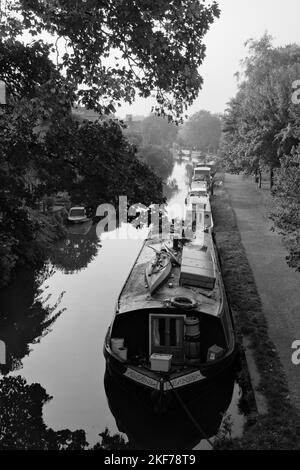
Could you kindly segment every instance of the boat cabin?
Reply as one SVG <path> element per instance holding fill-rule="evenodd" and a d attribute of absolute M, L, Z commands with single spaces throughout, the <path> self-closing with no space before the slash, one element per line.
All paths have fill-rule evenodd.
<path fill-rule="evenodd" d="M 194 167 L 193 180 L 194 181 L 210 181 L 211 177 L 211 174 L 210 167 L 204 166 Z"/>
<path fill-rule="evenodd" d="M 187 372 L 186 368 L 209 363 L 213 352 L 215 359 L 224 356 L 231 341 L 230 327 L 224 320 L 224 311 L 228 308 L 223 292 L 223 287 L 209 232 L 203 234 L 202 240 L 184 243 L 179 252 L 173 255 L 178 257 L 178 263 L 171 261 L 171 269 L 167 279 L 151 293 L 145 274 L 148 265 L 153 259 L 153 249 L 162 250 L 166 247 L 166 253 L 173 248 L 164 242 L 151 240 L 146 241 L 126 282 L 118 301 L 115 318 L 110 331 L 111 347 L 114 355 L 132 365 L 137 367 L 136 371 L 141 372 L 141 366 L 150 379 L 156 371 L 173 372 L 180 375 Z M 114 347 L 116 340 L 118 344 Z"/>

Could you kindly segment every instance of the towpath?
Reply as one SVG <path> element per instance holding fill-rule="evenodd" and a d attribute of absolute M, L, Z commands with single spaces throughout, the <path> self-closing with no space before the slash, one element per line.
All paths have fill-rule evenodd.
<path fill-rule="evenodd" d="M 300 274 L 288 266 L 285 259 L 288 253 L 283 244 L 280 235 L 271 231 L 271 224 L 267 216 L 271 198 L 266 190 L 260 190 L 252 180 L 243 176 L 225 174 L 225 187 L 229 194 L 232 207 L 236 215 L 237 222 L 241 237 L 255 280 L 265 316 L 268 322 L 269 335 L 277 350 L 286 375 L 292 401 L 300 410 L 300 365 L 294 365 L 291 360 L 292 352 L 291 346 L 294 340 L 300 340 Z"/>

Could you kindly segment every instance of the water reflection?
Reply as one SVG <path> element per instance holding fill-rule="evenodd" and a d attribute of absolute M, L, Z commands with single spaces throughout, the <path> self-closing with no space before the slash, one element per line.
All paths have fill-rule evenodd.
<path fill-rule="evenodd" d="M 51 398 L 42 386 L 36 383 L 28 385 L 25 379 L 20 376 L 12 377 L 6 377 L 0 381 L 0 407 L 1 411 L 0 434 L 0 450 L 20 449 L 25 450 L 83 450 L 87 445 L 84 430 L 78 430 L 73 432 L 68 429 L 56 432 L 46 426 L 43 419 L 43 407 Z"/>
<path fill-rule="evenodd" d="M 208 443 L 206 439 L 215 436 L 218 432 L 224 415 L 232 400 L 234 385 L 234 373 L 229 374 L 225 379 L 199 392 L 198 396 L 188 407 L 194 419 L 198 424 L 197 428 L 183 409 L 176 405 L 176 412 L 160 416 L 156 414 L 147 406 L 147 402 L 139 392 L 134 393 L 132 389 L 121 388 L 119 382 L 106 369 L 104 384 L 109 406 L 114 417 L 119 431 L 125 433 L 129 440 L 129 447 L 136 449 L 181 449 L 206 448 Z M 202 439 L 204 446 L 198 446 Z"/>
<path fill-rule="evenodd" d="M 22 359 L 30 353 L 32 344 L 37 344 L 50 330 L 56 320 L 63 312 L 65 308 L 61 308 L 61 303 L 64 293 L 63 291 L 59 291 L 42 296 L 42 292 L 41 285 L 53 274 L 53 270 L 48 264 L 37 274 L 25 269 L 19 273 L 18 278 L 11 283 L 8 287 L 0 291 L 0 303 L 1 307 L 0 324 L 1 339 L 5 342 L 7 354 L 6 361 L 6 365 L 0 366 L 0 371 L 4 374 L 22 367 Z"/>
<path fill-rule="evenodd" d="M 57 242 L 49 254 L 49 257 L 52 264 L 66 274 L 70 274 L 74 272 L 78 272 L 87 267 L 97 255 L 98 249 L 102 246 L 96 232 L 95 224 L 92 227 L 92 222 L 90 221 L 80 225 L 76 225 L 68 227 L 68 232 L 65 238 Z"/>
<path fill-rule="evenodd" d="M 47 426 L 56 431 L 63 429 L 77 430 L 84 429 L 86 433 L 86 438 L 91 446 L 99 442 L 99 435 L 107 427 L 113 435 L 118 431 L 108 407 L 102 382 L 104 377 L 105 363 L 102 351 L 105 335 L 113 314 L 116 300 L 141 246 L 142 240 L 122 239 L 117 235 L 111 239 L 106 232 L 101 238 L 102 247 L 90 261 L 87 269 L 82 269 L 76 272 L 68 273 L 63 269 L 54 269 L 48 265 L 51 274 L 40 287 L 40 299 L 49 305 L 48 292 L 54 297 L 65 291 L 59 309 L 64 308 L 64 313 L 59 316 L 51 333 L 39 342 L 32 342 L 29 335 L 25 350 L 31 353 L 22 359 L 22 370 L 18 371 L 26 380 L 28 384 L 39 383 L 53 398 L 45 403 L 43 411 L 43 418 Z M 33 284 L 19 293 L 19 306 L 23 302 L 27 292 L 31 292 L 27 302 L 29 306 L 36 293 Z M 95 226 L 91 226 L 87 238 L 92 232 L 92 239 L 95 240 Z M 16 305 L 10 308 L 18 310 L 20 317 L 24 314 Z M 20 338 L 15 338 L 16 343 L 20 343 Z"/>

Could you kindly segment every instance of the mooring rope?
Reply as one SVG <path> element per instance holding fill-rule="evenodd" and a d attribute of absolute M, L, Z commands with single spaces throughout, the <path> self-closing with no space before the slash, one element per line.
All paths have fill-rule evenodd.
<path fill-rule="evenodd" d="M 184 410 L 193 423 L 197 429 L 203 436 L 207 442 L 208 442 L 212 449 L 214 447 L 212 442 L 205 432 L 203 430 L 199 424 L 194 418 L 189 410 L 179 395 L 173 385 L 169 378 L 168 381 L 176 397 Z"/>

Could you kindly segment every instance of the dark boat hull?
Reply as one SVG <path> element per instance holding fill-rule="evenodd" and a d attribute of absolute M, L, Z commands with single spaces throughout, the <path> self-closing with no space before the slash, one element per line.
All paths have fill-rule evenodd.
<path fill-rule="evenodd" d="M 199 394 L 208 389 L 215 387 L 217 383 L 222 384 L 222 382 L 235 373 L 235 366 L 237 357 L 235 348 L 223 358 L 215 363 L 208 366 L 201 367 L 201 370 L 196 368 L 185 375 L 181 376 L 182 385 L 172 386 L 169 384 L 173 382 L 171 375 L 170 382 L 166 375 L 161 375 L 157 374 L 156 383 L 156 388 L 153 378 L 150 382 L 148 375 L 144 374 L 143 368 L 135 368 L 129 364 L 122 363 L 112 355 L 107 347 L 104 347 L 104 353 L 106 360 L 107 369 L 122 390 L 126 390 L 138 395 L 142 398 L 149 408 L 158 412 L 174 412 L 181 407 L 180 400 L 187 404 L 191 403 L 199 397 Z M 202 377 L 199 381 L 193 378 L 198 372 Z M 151 387 L 148 383 L 151 382 Z M 192 377 L 192 381 L 189 377 Z"/>
<path fill-rule="evenodd" d="M 217 383 L 208 389 L 199 393 L 194 401 L 189 404 L 189 409 L 192 413 L 199 426 L 196 427 L 184 410 L 173 407 L 169 407 L 173 414 L 169 414 L 166 420 L 165 414 L 161 416 L 149 409 L 146 397 L 139 391 L 127 386 L 120 388 L 120 383 L 107 368 L 104 379 L 104 384 L 109 406 L 118 426 L 119 431 L 125 433 L 128 437 L 131 448 L 140 449 L 192 449 L 203 439 L 212 437 L 217 434 L 224 414 L 228 408 L 232 399 L 234 384 L 234 375 L 228 375 L 220 388 Z"/>

